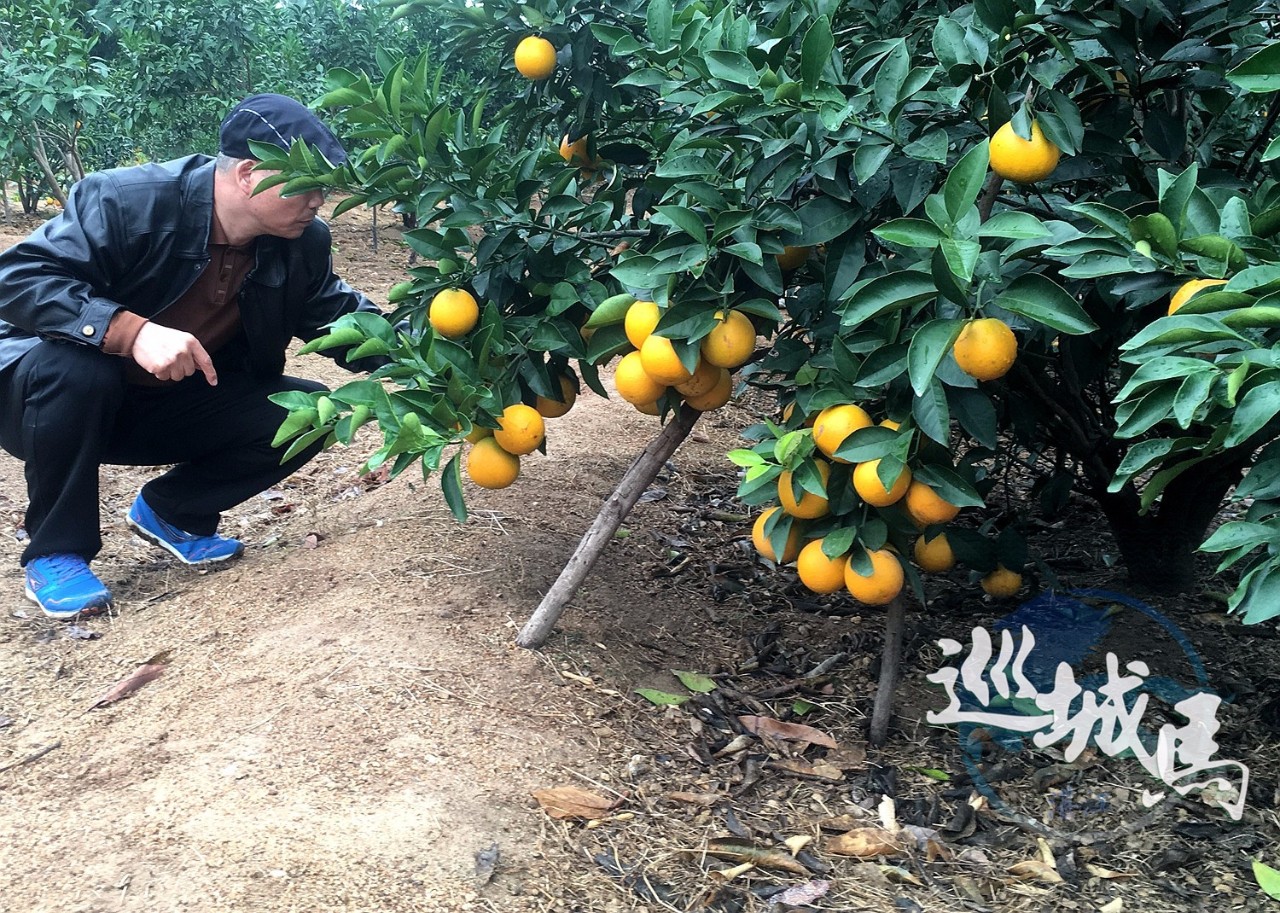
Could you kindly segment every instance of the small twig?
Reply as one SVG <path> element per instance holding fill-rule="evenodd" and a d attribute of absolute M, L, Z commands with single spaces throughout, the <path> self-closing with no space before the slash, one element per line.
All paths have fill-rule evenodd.
<path fill-rule="evenodd" d="M 21 766 L 24 766 L 39 760 L 56 749 L 60 748 L 62 744 L 61 739 L 39 749 L 26 757 L 14 762 L 12 762 L 0 768 L 0 774 Z"/>

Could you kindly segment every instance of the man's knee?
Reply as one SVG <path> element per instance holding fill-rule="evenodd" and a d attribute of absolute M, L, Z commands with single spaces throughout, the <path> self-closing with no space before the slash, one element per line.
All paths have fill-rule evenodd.
<path fill-rule="evenodd" d="M 87 410 L 99 402 L 119 403 L 124 391 L 124 359 L 106 354 L 96 348 L 65 342 L 45 341 L 28 352 L 18 366 L 18 374 L 23 379 L 27 401 L 49 402 L 66 399 Z"/>

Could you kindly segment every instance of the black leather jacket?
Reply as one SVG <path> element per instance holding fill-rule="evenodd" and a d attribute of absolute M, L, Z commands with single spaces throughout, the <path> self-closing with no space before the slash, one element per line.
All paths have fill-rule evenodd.
<path fill-rule="evenodd" d="M 214 159 L 196 155 L 165 163 L 94 172 L 75 185 L 65 211 L 0 256 L 0 371 L 14 363 L 43 338 L 101 347 L 111 317 L 121 308 L 152 318 L 179 298 L 207 266 L 213 195 Z M 331 238 L 327 225 L 316 219 L 297 240 L 263 236 L 256 241 L 256 262 L 240 290 L 239 301 L 251 372 L 262 377 L 283 373 L 286 347 L 294 336 L 307 340 L 325 334 L 324 325 L 353 310 L 378 312 L 379 308 L 332 273 Z M 326 353 L 353 371 L 370 367 L 358 362 L 350 366 L 340 357 L 347 349 L 330 349 Z"/>

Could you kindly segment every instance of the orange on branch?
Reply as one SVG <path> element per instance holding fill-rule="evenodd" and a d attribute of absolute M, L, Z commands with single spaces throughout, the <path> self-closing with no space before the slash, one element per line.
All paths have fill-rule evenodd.
<path fill-rule="evenodd" d="M 1017 358 L 1017 340 L 1010 327 L 997 318 L 982 318 L 967 322 L 955 342 L 953 352 L 956 361 L 961 370 L 980 381 L 988 381 L 1000 378 L 1009 371 Z"/>
<path fill-rule="evenodd" d="M 712 411 L 723 407 L 730 399 L 732 392 L 732 378 L 728 369 L 722 368 L 715 368 L 719 373 L 713 387 L 702 394 L 685 396 L 685 402 L 692 408 L 700 412 Z"/>
<path fill-rule="evenodd" d="M 636 349 L 640 349 L 645 341 L 655 328 L 661 316 L 660 310 L 655 302 L 649 301 L 636 301 L 628 308 L 624 320 L 624 330 L 628 340 Z"/>
<path fill-rule="evenodd" d="M 846 587 L 854 598 L 867 605 L 885 605 L 897 597 L 903 588 L 905 577 L 904 571 L 898 557 L 887 549 L 867 550 L 867 554 L 871 561 L 872 569 L 868 576 L 864 576 L 857 571 L 852 560 L 847 564 L 844 573 Z"/>
<path fill-rule="evenodd" d="M 854 470 L 852 479 L 853 487 L 864 502 L 875 507 L 886 507 L 902 499 L 905 495 L 911 483 L 911 471 L 904 466 L 891 487 L 887 489 L 878 476 L 879 459 L 858 464 Z"/>
<path fill-rule="evenodd" d="M 1017 135 L 1010 121 L 997 130 L 991 139 L 989 150 L 991 169 L 1001 177 L 1021 183 L 1033 183 L 1047 178 L 1056 168 L 1061 154 L 1059 148 L 1045 137 L 1038 123 L 1033 121 L 1031 125 L 1031 139 L 1027 140 Z"/>
<path fill-rule="evenodd" d="M 855 431 L 873 425 L 872 420 L 865 410 L 855 404 L 843 404 L 826 408 L 819 413 L 813 425 L 813 435 L 815 444 L 822 453 L 840 462 L 849 462 L 835 457 L 835 453 L 843 442 Z"/>
<path fill-rule="evenodd" d="M 576 401 L 577 395 L 577 389 L 572 379 L 565 375 L 560 375 L 559 382 L 562 397 L 558 400 L 537 395 L 535 402 L 535 409 L 545 418 L 558 418 L 568 413 Z"/>
<path fill-rule="evenodd" d="M 518 403 L 506 407 L 498 420 L 499 428 L 494 431 L 494 439 L 506 452 L 518 455 L 527 454 L 537 449 L 545 438 L 545 427 L 542 415 L 533 407 Z"/>
<path fill-rule="evenodd" d="M 778 497 L 782 507 L 788 514 L 803 519 L 815 519 L 826 515 L 829 511 L 828 498 L 804 489 L 799 501 L 795 499 L 792 483 L 794 474 L 790 471 L 784 471 L 778 478 Z M 829 480 L 830 472 L 829 464 L 821 460 L 815 460 L 817 471 L 825 488 Z"/>
<path fill-rule="evenodd" d="M 754 326 L 746 315 L 738 311 L 717 311 L 715 316 L 717 320 L 716 326 L 701 342 L 702 357 L 713 365 L 731 369 L 736 368 L 747 362 L 755 350 L 756 334 Z"/>
<path fill-rule="evenodd" d="M 797 557 L 796 568 L 800 580 L 807 588 L 816 593 L 827 594 L 836 592 L 845 585 L 845 570 L 849 560 L 847 554 L 830 559 L 822 550 L 822 538 L 807 543 L 800 551 Z"/>
<path fill-rule="evenodd" d="M 556 69 L 556 50 L 550 41 L 539 36 L 527 36 L 519 42 L 514 53 L 514 63 L 518 71 L 528 79 L 537 81 L 550 77 Z"/>
<path fill-rule="evenodd" d="M 639 352 L 631 352 L 621 358 L 615 370 L 614 383 L 619 395 L 625 400 L 634 405 L 655 403 L 666 392 L 667 386 L 653 379 L 645 370 Z"/>
<path fill-rule="evenodd" d="M 1022 589 L 1023 579 L 1020 573 L 998 565 L 995 570 L 981 579 L 981 587 L 988 594 L 997 598 L 1009 598 L 1014 596 Z"/>
<path fill-rule="evenodd" d="M 959 513 L 960 508 L 942 498 L 927 484 L 913 479 L 905 494 L 905 506 L 909 514 L 916 524 L 922 527 L 949 522 Z"/>
<path fill-rule="evenodd" d="M 450 339 L 455 339 L 466 335 L 476 326 L 479 316 L 479 307 L 475 298 L 465 289 L 443 289 L 434 296 L 428 307 L 428 320 L 431 325 L 440 335 Z"/>
<path fill-rule="evenodd" d="M 945 533 L 939 533 L 931 539 L 926 540 L 924 536 L 919 537 L 914 544 L 913 553 L 916 563 L 922 570 L 933 573 L 941 573 L 953 567 L 955 563 L 954 554 Z"/>
<path fill-rule="evenodd" d="M 476 484 L 489 489 L 499 489 L 507 487 L 513 483 L 519 475 L 520 465 L 519 457 L 503 449 L 493 437 L 485 437 L 473 445 L 467 458 L 466 465 L 468 475 Z"/>
<path fill-rule="evenodd" d="M 641 362 L 646 372 L 652 378 L 662 384 L 669 386 L 685 383 L 691 379 L 692 373 L 681 361 L 671 340 L 651 332 L 640 347 Z"/>
<path fill-rule="evenodd" d="M 753 525 L 752 532 L 752 541 L 758 553 L 769 560 L 779 564 L 786 564 L 795 560 L 800 550 L 801 536 L 801 524 L 793 522 L 784 545 L 784 550 L 780 560 L 776 555 L 765 533 L 765 526 L 771 516 L 781 508 L 773 507 L 762 512 L 757 518 Z"/>

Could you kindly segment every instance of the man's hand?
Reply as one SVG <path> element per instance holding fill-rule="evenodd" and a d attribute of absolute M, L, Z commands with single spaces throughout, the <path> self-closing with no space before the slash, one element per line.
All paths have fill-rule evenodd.
<path fill-rule="evenodd" d="M 161 381 L 179 381 L 200 370 L 211 387 L 217 385 L 217 376 L 211 358 L 199 341 L 191 334 L 159 325 L 152 322 L 146 322 L 138 333 L 130 354 L 140 367 Z"/>

